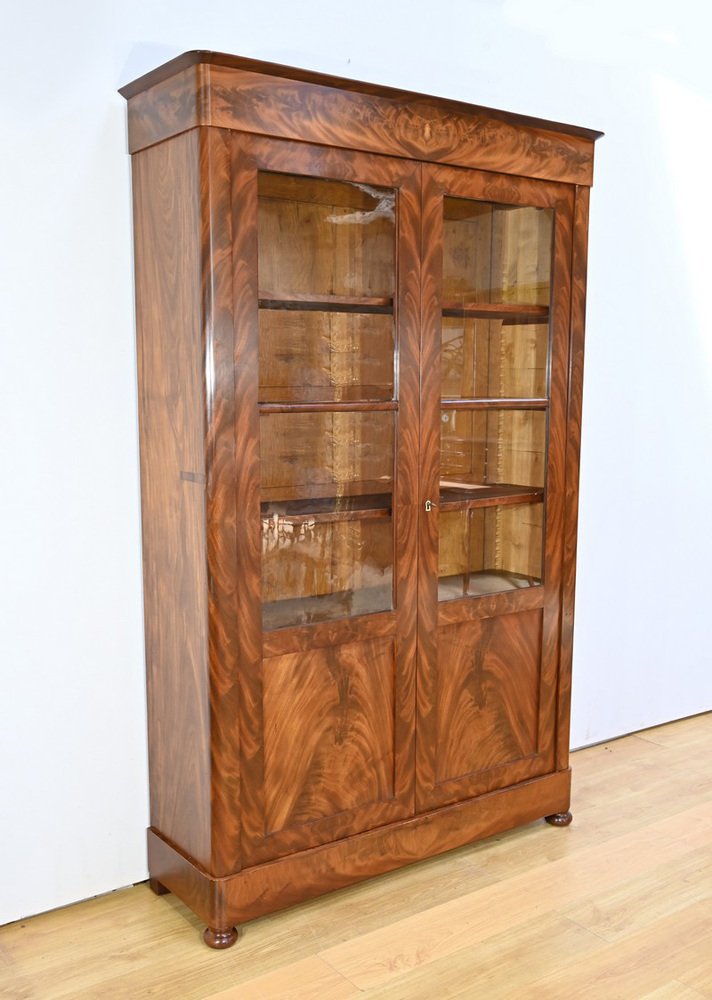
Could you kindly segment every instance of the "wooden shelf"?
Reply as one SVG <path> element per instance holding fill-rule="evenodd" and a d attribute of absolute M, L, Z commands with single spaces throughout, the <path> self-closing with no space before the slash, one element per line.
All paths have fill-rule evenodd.
<path fill-rule="evenodd" d="M 479 318 L 483 319 L 500 320 L 507 324 L 516 325 L 536 324 L 548 322 L 549 316 L 549 306 L 530 304 L 490 303 L 482 302 L 468 303 L 445 301 L 442 305 L 442 315 L 448 317 Z"/>
<path fill-rule="evenodd" d="M 498 506 L 538 502 L 544 499 L 544 488 L 509 484 L 464 484 L 460 487 L 441 487 L 439 510 L 444 511 L 452 511 L 483 507 Z"/>
<path fill-rule="evenodd" d="M 438 582 L 438 601 L 456 600 L 463 597 L 474 597 L 514 590 L 525 589 L 541 585 L 541 579 L 503 570 L 493 569 L 483 569 L 466 574 L 462 574 L 440 578 Z"/>
<path fill-rule="evenodd" d="M 392 586 L 388 583 L 380 586 L 309 597 L 282 600 L 263 604 L 262 609 L 262 624 L 265 631 L 365 615 L 391 610 L 393 606 Z"/>
<path fill-rule="evenodd" d="M 386 401 L 380 400 L 362 400 L 355 402 L 269 402 L 259 403 L 258 407 L 261 414 L 298 412 L 360 412 L 395 411 L 398 409 L 398 402 L 393 400 Z"/>
<path fill-rule="evenodd" d="M 521 397 L 480 397 L 476 398 L 470 397 L 445 397 L 440 400 L 443 409 L 484 410 L 489 409 L 532 409 L 543 410 L 548 408 L 549 402 L 546 397 L 533 397 L 529 398 Z"/>
<path fill-rule="evenodd" d="M 393 402 L 393 383 L 388 384 L 323 385 L 278 385 L 260 386 L 258 390 L 258 400 L 260 405 L 291 405 L 318 404 L 328 406 L 355 403 L 368 405 Z"/>
<path fill-rule="evenodd" d="M 291 293 L 287 295 L 270 291 L 259 291 L 259 307 L 263 309 L 280 310 L 346 312 L 361 313 L 388 313 L 393 311 L 393 297 L 377 296 L 350 296 L 309 293 Z"/>
<path fill-rule="evenodd" d="M 269 501 L 261 504 L 261 515 L 263 519 L 277 517 L 292 524 L 300 524 L 308 522 L 325 523 L 391 517 L 392 493 L 367 495 L 295 499 L 280 501 Z"/>

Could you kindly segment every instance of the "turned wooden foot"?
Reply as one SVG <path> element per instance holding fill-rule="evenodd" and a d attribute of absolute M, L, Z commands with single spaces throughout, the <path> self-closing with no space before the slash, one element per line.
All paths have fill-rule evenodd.
<path fill-rule="evenodd" d="M 570 811 L 552 814 L 545 817 L 546 822 L 554 826 L 561 827 L 565 827 L 571 824 L 573 817 Z"/>
<path fill-rule="evenodd" d="M 203 936 L 205 943 L 210 947 L 214 949 L 224 949 L 232 946 L 236 941 L 238 937 L 238 932 L 235 927 L 219 928 L 206 927 Z"/>
<path fill-rule="evenodd" d="M 167 888 L 155 878 L 149 878 L 149 886 L 153 892 L 157 895 L 161 895 L 166 894 L 171 891 Z"/>

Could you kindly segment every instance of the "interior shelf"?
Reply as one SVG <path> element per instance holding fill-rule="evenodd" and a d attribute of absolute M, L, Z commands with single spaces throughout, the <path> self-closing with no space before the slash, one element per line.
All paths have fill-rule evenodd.
<path fill-rule="evenodd" d="M 440 511 L 460 510 L 472 508 L 537 502 L 543 500 L 544 488 L 510 484 L 479 484 L 457 483 L 451 480 L 440 480 Z"/>
<path fill-rule="evenodd" d="M 264 290 L 259 292 L 259 307 L 263 309 L 282 310 L 348 312 L 363 313 L 390 313 L 393 309 L 393 298 L 384 296 L 351 296 L 309 293 L 293 293 L 287 294 Z"/>
<path fill-rule="evenodd" d="M 258 402 L 258 406 L 260 414 L 279 413 L 318 412 L 334 413 L 351 412 L 371 412 L 394 411 L 398 410 L 398 400 L 366 400 L 352 401 L 307 401 L 271 402 Z"/>
<path fill-rule="evenodd" d="M 266 603 L 262 607 L 262 617 L 263 629 L 267 631 L 282 628 L 371 614 L 391 610 L 393 606 L 392 587 L 390 583 L 379 586 L 300 598 L 288 599 Z"/>
<path fill-rule="evenodd" d="M 541 579 L 517 573 L 494 569 L 485 569 L 469 573 L 450 576 L 440 578 L 438 582 L 438 601 L 447 601 L 469 596 L 474 597 L 537 586 L 541 585 Z"/>
<path fill-rule="evenodd" d="M 391 516 L 392 495 L 388 493 L 354 496 L 327 497 L 263 502 L 261 506 L 261 515 L 263 519 L 276 516 L 286 520 L 293 524 L 337 522 L 378 518 L 387 518 Z"/>
<path fill-rule="evenodd" d="M 547 322 L 549 317 L 549 307 L 544 305 L 512 303 L 494 303 L 480 302 L 464 303 L 460 301 L 444 301 L 442 305 L 442 314 L 447 317 L 479 318 L 484 319 L 501 320 L 505 323 L 514 325 L 537 324 Z"/>

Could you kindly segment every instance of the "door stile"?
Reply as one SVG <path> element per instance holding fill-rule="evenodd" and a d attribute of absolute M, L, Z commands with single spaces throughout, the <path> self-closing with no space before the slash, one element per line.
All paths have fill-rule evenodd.
<path fill-rule="evenodd" d="M 240 799 L 240 753 L 238 669 L 238 638 L 240 634 L 236 608 L 234 563 L 237 540 L 235 482 L 235 430 L 233 249 L 231 197 L 232 184 L 231 133 L 220 129 L 204 127 L 198 130 L 201 186 L 201 239 L 204 270 L 201 283 L 205 321 L 204 363 L 206 394 L 206 503 L 210 687 L 211 809 L 214 820 L 211 832 L 211 872 L 227 875 L 241 868 L 239 818 L 235 813 L 235 805 Z"/>
<path fill-rule="evenodd" d="M 418 810 L 423 808 L 423 790 L 434 787 L 437 748 L 436 741 L 436 685 L 438 618 L 438 557 L 437 506 L 439 486 L 440 443 L 439 434 L 441 367 L 440 334 L 443 228 L 442 214 L 443 192 L 430 165 L 422 165 L 421 225 L 421 298 L 420 325 L 421 364 L 420 383 L 420 484 L 419 503 L 418 637 L 417 717 L 416 726 L 416 800 Z M 426 503 L 432 508 L 426 511 Z"/>
<path fill-rule="evenodd" d="M 395 563 L 396 652 L 397 690 L 395 729 L 394 788 L 411 816 L 415 810 L 415 739 L 418 627 L 418 549 L 420 424 L 419 404 L 421 360 L 420 323 L 421 235 L 419 225 L 421 186 L 421 166 L 417 163 L 410 174 L 400 182 L 398 198 L 396 337 L 398 415 L 396 423 L 397 457 L 394 495 L 395 527 L 394 551 Z"/>
<path fill-rule="evenodd" d="M 552 271 L 553 276 L 547 466 L 547 488 L 545 508 L 546 540 L 542 661 L 542 680 L 540 693 L 538 751 L 547 761 L 550 770 L 555 770 L 556 720 L 556 706 L 559 672 L 562 571 L 565 503 L 565 471 L 567 436 L 568 431 L 566 414 L 571 292 L 570 263 L 573 215 L 573 191 L 566 187 L 554 203 L 555 217 Z"/>
<path fill-rule="evenodd" d="M 590 192 L 588 187 L 576 186 L 575 193 L 571 262 L 571 308 L 567 398 L 567 431 L 565 524 L 563 532 L 562 607 L 559 679 L 557 698 L 557 732 L 556 765 L 559 770 L 567 768 L 569 763 L 571 676 L 572 667 L 578 508 L 584 352 L 588 219 Z"/>
<path fill-rule="evenodd" d="M 259 523 L 260 499 L 260 479 L 258 387 L 255 375 L 259 366 L 257 296 L 257 164 L 243 136 L 233 135 L 232 150 L 233 288 L 235 323 L 234 381 L 235 387 L 235 439 L 239 460 L 236 467 L 235 498 L 238 521 L 242 529 L 237 532 L 235 572 L 240 691 L 238 727 L 240 732 L 240 799 L 233 804 L 243 857 L 247 857 L 251 840 L 261 835 L 263 808 L 262 794 L 264 771 L 262 731 L 262 688 L 260 666 L 262 656 L 260 562 L 259 536 L 256 531 L 243 530 L 245 525 Z"/>

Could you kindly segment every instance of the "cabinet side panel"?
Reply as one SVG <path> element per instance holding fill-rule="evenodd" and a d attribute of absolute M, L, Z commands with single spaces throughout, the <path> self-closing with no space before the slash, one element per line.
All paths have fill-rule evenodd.
<path fill-rule="evenodd" d="M 152 826 L 200 863 L 208 863 L 210 851 L 209 705 L 207 683 L 207 587 L 205 521 L 204 401 L 200 247 L 200 204 L 198 194 L 198 138 L 195 130 L 133 156 L 135 249 L 144 585 Z"/>

